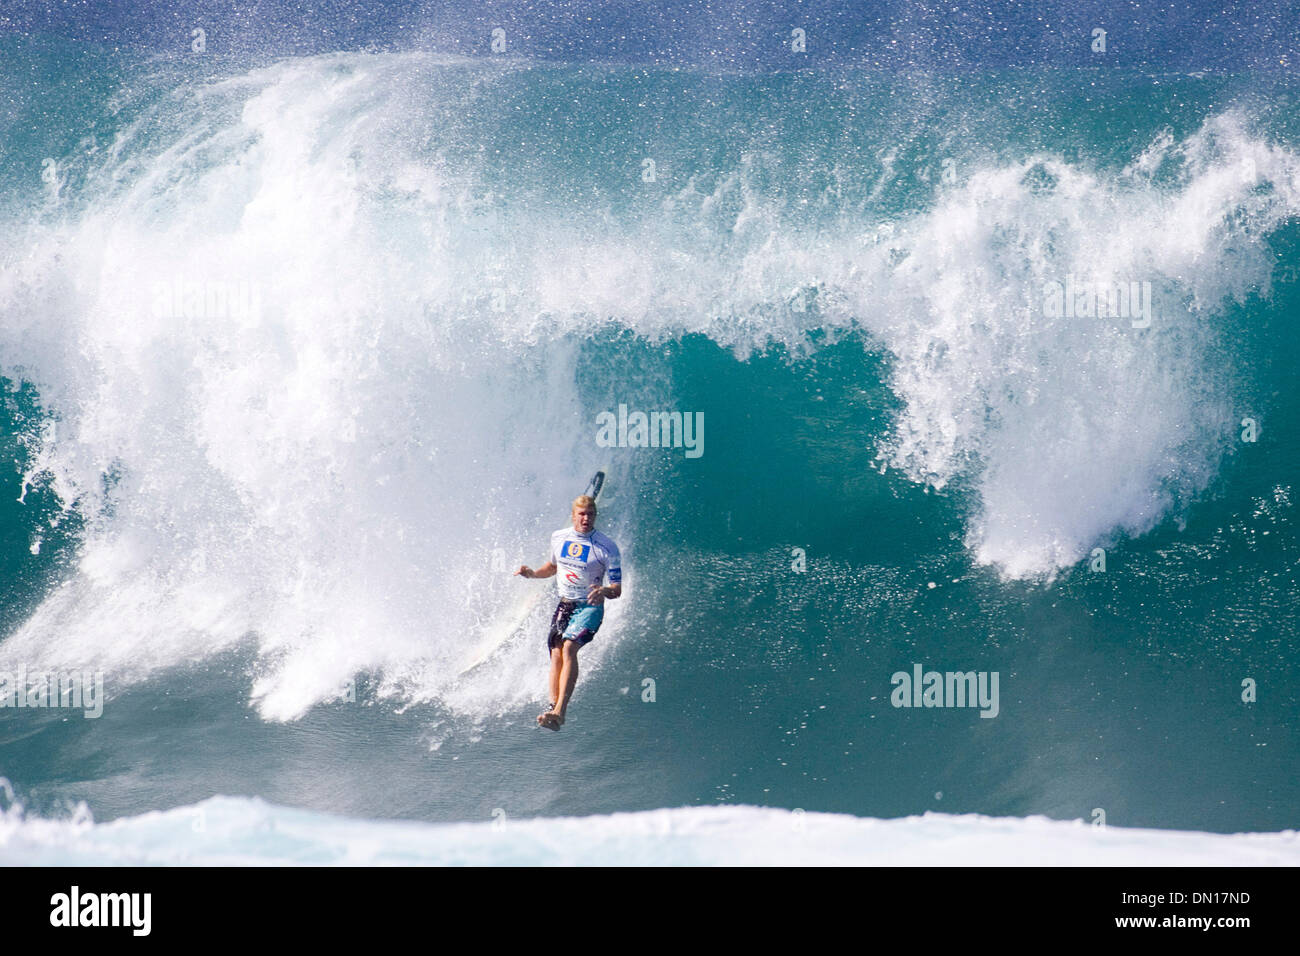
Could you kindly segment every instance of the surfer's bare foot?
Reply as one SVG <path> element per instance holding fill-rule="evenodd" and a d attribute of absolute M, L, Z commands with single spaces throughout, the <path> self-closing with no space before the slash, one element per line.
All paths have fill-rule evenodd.
<path fill-rule="evenodd" d="M 564 717 L 553 711 L 549 711 L 538 716 L 538 724 L 549 729 L 558 731 L 564 722 Z"/>

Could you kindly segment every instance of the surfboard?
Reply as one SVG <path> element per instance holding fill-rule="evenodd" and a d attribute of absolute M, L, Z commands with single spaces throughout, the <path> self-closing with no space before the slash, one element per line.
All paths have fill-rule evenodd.
<path fill-rule="evenodd" d="M 505 611 L 487 626 L 479 640 L 474 643 L 464 657 L 456 676 L 464 675 L 485 663 L 524 629 L 531 624 L 534 614 L 548 598 L 553 598 L 555 594 L 553 583 L 548 580 L 543 582 L 536 582 Z M 594 474 L 583 493 L 592 497 L 600 504 L 605 500 L 603 493 L 607 468 L 603 468 Z"/>

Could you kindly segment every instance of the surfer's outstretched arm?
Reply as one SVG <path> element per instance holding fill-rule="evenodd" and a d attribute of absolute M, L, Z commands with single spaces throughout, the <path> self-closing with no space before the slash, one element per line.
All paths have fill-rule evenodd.
<path fill-rule="evenodd" d="M 525 578 L 536 579 L 549 578 L 556 574 L 557 568 L 554 562 L 550 561 L 535 570 L 525 566 L 521 566 L 514 574 Z"/>

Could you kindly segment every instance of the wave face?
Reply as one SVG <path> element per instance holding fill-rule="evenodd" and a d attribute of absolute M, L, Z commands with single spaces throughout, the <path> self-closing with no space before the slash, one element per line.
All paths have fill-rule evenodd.
<path fill-rule="evenodd" d="M 1284 81 L 1100 75 L 1090 92 L 1049 73 L 898 77 L 841 70 L 773 77 L 479 60 L 394 51 L 251 61 L 82 56 L 80 74 L 18 107 L 49 116 L 40 133 L 12 136 L 0 203 L 0 363 L 17 501 L 3 507 L 5 561 L 21 574 L 6 605 L 0 671 L 103 671 L 108 694 L 103 725 L 53 726 L 6 753 L 8 775 L 35 793 L 85 795 L 110 815 L 139 812 L 127 769 L 81 777 L 41 770 L 43 748 L 106 747 L 130 764 L 159 695 L 185 701 L 152 775 L 175 804 L 229 791 L 339 812 L 469 818 L 504 803 L 477 790 L 488 777 L 526 812 L 580 812 L 738 799 L 890 815 L 944 790 L 980 812 L 1083 815 L 1108 794 L 1140 824 L 1219 829 L 1280 827 L 1296 795 L 1285 661 L 1262 653 L 1295 633 L 1295 392 L 1283 384 L 1294 361 L 1300 154 Z M 483 739 L 528 724 L 541 689 L 546 612 L 508 568 L 534 563 L 591 470 L 611 473 L 601 526 L 624 545 L 629 591 L 583 659 L 587 757 L 565 749 L 586 789 L 515 793 L 506 766 L 536 760 L 531 738 Z M 918 728 L 888 705 L 890 675 L 917 660 L 1017 673 L 1019 701 L 983 739 L 966 724 Z M 1135 767 L 1158 741 L 1114 743 L 1130 691 L 1152 709 L 1147 726 L 1187 727 L 1194 696 L 1233 729 L 1211 742 L 1192 731 L 1158 786 L 1143 792 Z M 619 408 L 704 412 L 705 453 L 598 446 L 596 415 Z M 1194 810 L 1172 766 L 1218 747 L 1223 779 L 1247 772 L 1263 794 L 1218 816 Z M 1053 289 L 1129 289 L 1135 314 L 1095 315 L 1096 303 L 1052 311 Z M 1068 733 L 1096 738 L 1033 766 L 1037 729 L 1066 702 Z M 861 786 L 891 751 L 934 746 L 892 789 Z M 643 792 L 611 775 L 634 764 L 628 741 L 653 765 L 680 767 Z M 411 773 L 394 795 L 355 765 L 369 748 Z M 23 68 L 74 54 L 15 43 L 6 87 L 20 88 Z M 943 785 L 945 753 L 984 754 L 965 786 Z M 1272 679 L 1274 700 L 1242 722 L 1239 685 Z M 319 762 L 344 783 L 276 779 L 273 769 Z M 238 745 L 193 754 L 199 728 L 227 728 Z M 1116 761 L 1107 780 L 1089 779 L 1094 749 Z M 654 720 L 638 698 L 648 677 L 660 685 Z M 1261 422 L 1261 442 L 1242 443 L 1243 418 Z M 1244 768 L 1265 736 L 1274 762 Z M 790 572 L 792 548 L 806 549 L 810 573 Z M 1098 547 L 1109 552 L 1104 576 L 1088 571 Z"/>

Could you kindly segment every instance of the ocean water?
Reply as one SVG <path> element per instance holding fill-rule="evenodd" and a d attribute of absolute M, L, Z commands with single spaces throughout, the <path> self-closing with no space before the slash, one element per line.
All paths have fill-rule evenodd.
<path fill-rule="evenodd" d="M 1300 83 L 1286 70 L 1061 69 L 1046 63 L 913 71 L 842 63 L 780 71 L 385 48 L 167 53 L 17 29 L 1 35 L 0 424 L 0 675 L 101 674 L 100 717 L 72 708 L 0 708 L 0 763 L 10 815 L 105 822 L 209 804 L 254 817 L 267 805 L 374 821 L 474 822 L 729 805 L 888 818 L 938 811 L 1224 833 L 1294 829 L 1300 804 L 1296 678 L 1300 361 Z M 508 568 L 541 563 L 549 534 L 597 467 L 609 472 L 598 525 L 623 548 L 626 592 L 589 648 L 564 730 L 542 732 L 548 604 Z M 597 415 L 620 408 L 703 414 L 702 451 L 600 445 Z M 892 676 L 914 669 L 998 674 L 998 708 L 894 707 Z M 1050 296 L 1069 289 L 1137 284 L 1147 315 L 1053 314 Z M 7 860 L 39 857 L 19 839 Z"/>

